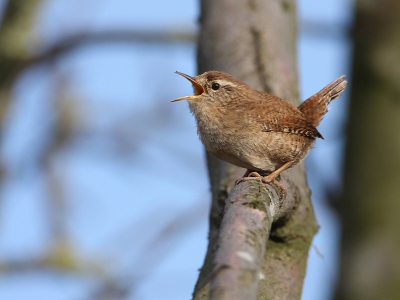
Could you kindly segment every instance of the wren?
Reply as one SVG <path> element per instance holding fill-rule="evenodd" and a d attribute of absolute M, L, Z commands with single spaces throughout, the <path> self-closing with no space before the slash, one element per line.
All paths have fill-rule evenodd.
<path fill-rule="evenodd" d="M 195 117 L 199 136 L 206 149 L 217 158 L 247 170 L 242 179 L 238 180 L 237 183 L 249 180 L 258 180 L 265 183 L 273 183 L 285 193 L 285 188 L 276 179 L 280 173 L 300 162 L 308 153 L 312 147 L 316 138 L 324 139 L 317 129 L 319 124 L 328 110 L 327 106 L 333 100 L 339 97 L 346 87 L 347 83 L 344 75 L 335 80 L 320 91 L 303 102 L 300 106 L 296 107 L 279 97 L 257 90 L 225 73 L 218 71 L 209 71 L 194 77 L 179 72 L 175 72 L 184 77 L 192 83 L 195 95 L 178 98 L 172 101 L 188 100 L 190 110 Z"/>

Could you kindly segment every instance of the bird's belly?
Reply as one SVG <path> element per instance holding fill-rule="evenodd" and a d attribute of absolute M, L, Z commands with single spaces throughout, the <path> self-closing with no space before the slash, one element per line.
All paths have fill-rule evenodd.
<path fill-rule="evenodd" d="M 257 157 L 238 155 L 231 154 L 222 150 L 216 151 L 208 151 L 213 155 L 218 158 L 234 165 L 240 167 L 256 171 L 269 171 L 271 172 L 276 169 L 276 165 L 272 162 L 265 156 L 261 158 Z"/>
<path fill-rule="evenodd" d="M 231 142 L 231 139 L 219 140 L 213 140 L 209 138 L 202 140 L 205 147 L 210 153 L 220 159 L 237 166 L 260 172 L 272 172 L 287 162 L 292 161 L 296 164 L 304 158 L 312 147 L 313 143 L 313 139 L 288 133 L 261 132 L 251 138 L 246 137 L 237 138 Z M 290 137 L 288 140 L 288 134 Z"/>

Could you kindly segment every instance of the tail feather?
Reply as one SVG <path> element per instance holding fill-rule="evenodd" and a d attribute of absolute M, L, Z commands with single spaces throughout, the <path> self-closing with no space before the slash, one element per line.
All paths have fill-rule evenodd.
<path fill-rule="evenodd" d="M 315 94 L 303 102 L 298 108 L 306 117 L 311 123 L 315 127 L 317 127 L 325 115 L 328 111 L 328 104 L 333 100 L 337 99 L 340 95 L 345 89 L 347 85 L 347 81 L 345 79 L 346 75 L 343 75 L 328 85 L 319 92 Z"/>

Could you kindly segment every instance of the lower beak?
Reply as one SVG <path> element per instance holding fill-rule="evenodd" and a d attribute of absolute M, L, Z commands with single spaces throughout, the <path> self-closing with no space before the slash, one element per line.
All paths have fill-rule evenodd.
<path fill-rule="evenodd" d="M 174 102 L 184 100 L 189 100 L 189 101 L 193 100 L 197 100 L 200 95 L 204 92 L 204 90 L 203 86 L 196 82 L 194 78 L 190 76 L 180 72 L 176 71 L 175 73 L 184 77 L 192 83 L 194 90 L 195 94 L 191 96 L 186 96 L 175 99 L 170 102 Z"/>

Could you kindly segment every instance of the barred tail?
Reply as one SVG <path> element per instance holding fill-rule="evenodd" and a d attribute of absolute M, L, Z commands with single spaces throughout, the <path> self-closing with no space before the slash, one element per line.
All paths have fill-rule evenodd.
<path fill-rule="evenodd" d="M 347 85 L 347 81 L 345 79 L 346 75 L 343 75 L 337 79 L 324 88 L 319 92 L 315 94 L 303 102 L 298 108 L 306 117 L 311 123 L 315 127 L 317 127 L 325 115 L 328 111 L 327 107 L 329 103 L 339 97 L 340 95 L 345 89 Z"/>

